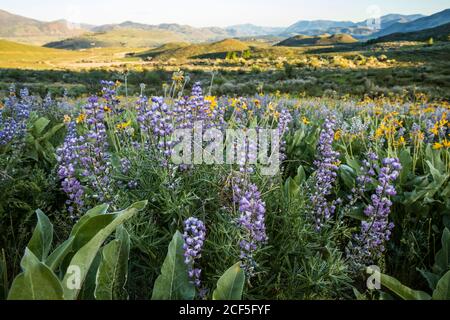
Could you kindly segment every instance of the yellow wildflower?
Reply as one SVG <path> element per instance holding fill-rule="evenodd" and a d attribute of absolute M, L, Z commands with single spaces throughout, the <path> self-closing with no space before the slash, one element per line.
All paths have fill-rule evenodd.
<path fill-rule="evenodd" d="M 439 135 L 439 124 L 437 123 L 436 122 L 434 126 L 431 130 L 430 128 L 430 132 L 434 134 L 435 135 Z"/>
<path fill-rule="evenodd" d="M 446 148 L 450 148 L 450 140 L 449 142 L 446 138 L 443 142 L 443 146 Z"/>
<path fill-rule="evenodd" d="M 305 117 L 302 117 L 302 120 L 303 124 L 307 125 L 311 123 L 310 122 L 307 118 L 308 117 L 303 116 Z"/>
<path fill-rule="evenodd" d="M 334 135 L 334 140 L 336 140 L 336 141 L 340 139 L 342 135 L 342 134 L 341 130 L 337 130 Z"/>
<path fill-rule="evenodd" d="M 433 149 L 438 150 L 442 149 L 444 147 L 443 144 L 442 144 L 438 142 L 437 142 L 433 145 Z"/>
<path fill-rule="evenodd" d="M 109 113 L 110 112 L 113 110 L 108 106 L 105 106 L 104 109 L 104 111 Z"/>
<path fill-rule="evenodd" d="M 0 110 L 4 108 L 4 106 L 0 101 Z"/>
<path fill-rule="evenodd" d="M 77 124 L 82 123 L 85 121 L 86 117 L 87 116 L 83 113 L 82 113 L 77 117 L 76 122 Z"/>
<path fill-rule="evenodd" d="M 131 119 L 130 121 L 118 124 L 116 126 L 118 130 L 124 130 L 131 125 Z"/>
<path fill-rule="evenodd" d="M 71 121 L 71 117 L 67 115 L 64 115 L 64 123 L 70 123 Z"/>

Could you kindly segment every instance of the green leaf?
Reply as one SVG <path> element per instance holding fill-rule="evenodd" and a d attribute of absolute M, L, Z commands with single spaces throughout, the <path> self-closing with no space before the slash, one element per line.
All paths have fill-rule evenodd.
<path fill-rule="evenodd" d="M 213 300 L 241 300 L 244 286 L 245 279 L 245 275 L 243 271 L 240 266 L 240 261 L 226 271 L 218 281 L 217 286 L 213 293 Z"/>
<path fill-rule="evenodd" d="M 450 269 L 450 233 L 449 229 L 445 228 L 443 232 L 441 240 L 442 248 L 436 253 L 435 258 L 435 263 L 433 267 L 433 272 L 439 275 L 442 275 Z"/>
<path fill-rule="evenodd" d="M 91 218 L 102 214 L 106 214 L 109 207 L 109 205 L 107 204 L 103 204 L 98 206 L 91 209 L 84 214 L 75 225 L 72 230 L 71 233 L 72 236 L 76 234 L 81 227 Z"/>
<path fill-rule="evenodd" d="M 134 204 L 128 208 L 120 212 L 114 214 L 115 218 L 107 225 L 102 229 L 85 245 L 74 255 L 68 267 L 73 267 L 78 268 L 81 286 L 84 281 L 92 263 L 96 256 L 102 244 L 115 229 L 144 208 L 148 201 L 143 201 Z M 68 300 L 74 300 L 77 298 L 80 291 L 80 287 L 74 288 L 67 286 L 72 276 L 70 273 L 66 273 L 63 280 L 64 298 Z"/>
<path fill-rule="evenodd" d="M 299 166 L 297 170 L 297 174 L 295 178 L 294 179 L 297 185 L 299 185 L 299 186 L 306 181 L 306 174 L 304 169 L 303 166 Z"/>
<path fill-rule="evenodd" d="M 72 246 L 74 238 L 75 237 L 71 237 L 65 241 L 54 250 L 48 257 L 45 261 L 45 263 L 51 270 L 55 271 L 60 265 L 69 252 L 72 250 Z"/>
<path fill-rule="evenodd" d="M 42 141 L 46 141 L 53 137 L 59 130 L 65 126 L 65 125 L 66 124 L 62 123 L 54 126 L 48 131 L 40 138 L 37 140 Z"/>
<path fill-rule="evenodd" d="M 41 117 L 33 123 L 33 126 L 32 131 L 34 136 L 37 137 L 41 135 L 50 122 L 51 121 L 44 117 Z"/>
<path fill-rule="evenodd" d="M 22 265 L 24 272 L 18 275 L 13 282 L 13 283 L 9 292 L 8 300 L 63 300 L 63 290 L 60 282 L 56 275 L 43 263 L 34 255 L 32 251 L 27 248 L 26 247 L 24 256 L 22 260 Z"/>
<path fill-rule="evenodd" d="M 103 248 L 102 252 L 100 265 L 97 272 L 96 279 L 95 298 L 98 300 L 126 300 L 128 297 L 125 287 L 128 274 L 128 263 L 130 247 L 130 240 L 129 235 L 124 228 L 119 228 L 117 232 L 117 238 Z"/>
<path fill-rule="evenodd" d="M 354 187 L 355 185 L 356 174 L 355 172 L 350 166 L 346 165 L 341 165 L 339 169 L 340 176 L 342 179 L 345 185 L 350 189 Z"/>
<path fill-rule="evenodd" d="M 177 231 L 174 235 L 172 241 L 170 242 L 167 255 L 161 269 L 161 275 L 156 279 L 153 290 L 152 300 L 192 300 L 195 295 L 195 287 L 188 277 L 188 269 L 184 261 L 183 239 L 181 233 Z"/>
<path fill-rule="evenodd" d="M 4 300 L 7 298 L 8 292 L 8 275 L 7 270 L 5 253 L 3 249 L 1 250 L 0 261 L 0 300 Z"/>
<path fill-rule="evenodd" d="M 440 278 L 440 276 L 434 273 L 429 272 L 425 270 L 420 270 L 419 268 L 419 271 L 421 274 L 426 280 L 431 290 L 435 290 L 438 282 Z"/>
<path fill-rule="evenodd" d="M 47 216 L 40 210 L 36 210 L 36 214 L 38 219 L 37 224 L 34 231 L 31 239 L 28 244 L 28 247 L 33 253 L 40 261 L 44 261 L 46 259 L 49 252 L 51 248 L 53 237 L 53 226 Z"/>
<path fill-rule="evenodd" d="M 398 296 L 404 300 L 429 300 L 432 298 L 428 294 L 422 291 L 417 291 L 410 288 L 404 285 L 394 278 L 384 274 L 381 274 L 381 284 L 390 290 Z"/>
<path fill-rule="evenodd" d="M 450 271 L 448 271 L 439 281 L 437 284 L 436 288 L 433 293 L 433 300 L 450 300 Z"/>

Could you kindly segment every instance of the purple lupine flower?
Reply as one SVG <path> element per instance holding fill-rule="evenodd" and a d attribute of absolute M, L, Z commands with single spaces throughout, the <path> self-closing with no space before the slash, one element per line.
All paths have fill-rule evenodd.
<path fill-rule="evenodd" d="M 280 113 L 280 115 L 278 121 L 278 129 L 280 137 L 283 137 L 289 130 L 289 124 L 292 122 L 293 118 L 291 114 L 287 109 L 283 108 Z M 286 160 L 286 139 L 282 138 L 280 142 L 280 161 L 282 161 Z"/>
<path fill-rule="evenodd" d="M 17 98 L 15 92 L 15 86 L 11 86 L 9 96 L 5 101 L 4 107 L 0 109 L 0 146 L 6 145 L 16 139 L 16 143 L 20 143 L 22 138 L 25 136 L 27 128 L 27 121 L 29 117 L 32 106 L 32 99 L 29 95 L 28 90 L 22 89 L 20 93 L 20 99 Z"/>
<path fill-rule="evenodd" d="M 184 229 L 183 238 L 184 242 L 183 247 L 184 251 L 185 263 L 188 267 L 188 273 L 189 277 L 195 286 L 200 289 L 201 285 L 201 281 L 200 279 L 201 273 L 201 269 L 195 267 L 196 261 L 201 258 L 201 253 L 206 237 L 206 229 L 204 223 L 200 220 L 194 217 L 191 217 L 184 221 Z"/>
<path fill-rule="evenodd" d="M 316 230 L 320 231 L 323 226 L 325 221 L 329 219 L 334 214 L 336 207 L 336 201 L 329 201 L 328 198 L 332 193 L 333 186 L 337 177 L 338 161 L 339 153 L 333 150 L 333 144 L 335 132 L 334 130 L 336 123 L 334 118 L 326 118 L 325 122 L 320 134 L 318 145 L 318 154 L 314 164 L 316 167 L 314 187 L 310 199 L 314 216 Z"/>
<path fill-rule="evenodd" d="M 66 136 L 62 147 L 58 148 L 56 152 L 57 153 L 58 169 L 57 173 L 61 181 L 61 185 L 68 198 L 66 201 L 71 218 L 74 220 L 84 205 L 84 189 L 76 175 L 76 167 L 79 163 L 79 148 L 75 122 L 70 122 L 68 125 L 68 132 Z"/>
<path fill-rule="evenodd" d="M 265 204 L 261 199 L 261 195 L 256 185 L 251 184 L 246 187 L 235 184 L 233 186 L 233 196 L 239 207 L 240 216 L 237 222 L 242 231 L 242 239 L 239 244 L 241 251 L 240 257 L 242 260 L 242 266 L 248 275 L 252 276 L 256 267 L 256 262 L 254 258 L 254 254 L 262 244 L 267 243 L 268 239 L 266 232 L 265 221 Z"/>
<path fill-rule="evenodd" d="M 355 263 L 369 264 L 382 255 L 385 250 L 385 243 L 390 240 L 391 235 L 394 224 L 389 221 L 389 216 L 393 202 L 389 199 L 397 194 L 393 183 L 399 176 L 401 168 L 401 164 L 397 158 L 386 158 L 382 161 L 383 166 L 380 170 L 377 181 L 377 185 L 375 189 L 375 193 L 371 195 L 371 203 L 365 207 L 364 213 L 368 220 L 361 222 L 361 230 L 359 234 L 355 235 L 355 244 L 351 244 L 350 250 L 347 254 L 352 257 Z"/>

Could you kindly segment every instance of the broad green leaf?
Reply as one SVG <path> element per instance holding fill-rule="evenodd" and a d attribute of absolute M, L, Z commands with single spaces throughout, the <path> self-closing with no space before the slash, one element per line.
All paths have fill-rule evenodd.
<path fill-rule="evenodd" d="M 63 289 L 59 280 L 55 274 L 43 263 L 34 255 L 32 251 L 27 248 L 26 247 L 24 256 L 22 260 L 23 272 L 16 277 L 9 292 L 8 299 L 11 300 L 63 300 Z"/>
<path fill-rule="evenodd" d="M 440 276 L 434 273 L 426 271 L 427 270 L 422 270 L 418 269 L 421 274 L 426 280 L 431 290 L 435 290 L 435 289 L 440 278 Z"/>
<path fill-rule="evenodd" d="M 217 287 L 213 293 L 213 300 L 241 300 L 244 286 L 245 279 L 245 275 L 243 271 L 240 266 L 240 261 L 226 271 L 217 282 Z"/>
<path fill-rule="evenodd" d="M 297 174 L 295 178 L 294 179 L 297 185 L 299 185 L 299 186 L 306 181 L 306 174 L 304 169 L 303 166 L 299 166 L 297 170 Z"/>
<path fill-rule="evenodd" d="M 350 166 L 346 165 L 341 165 L 339 169 L 340 176 L 347 187 L 348 188 L 352 189 L 355 185 L 355 182 L 356 176 L 355 172 Z"/>
<path fill-rule="evenodd" d="M 101 256 L 102 254 L 103 248 L 101 248 L 96 255 L 88 270 L 85 280 L 81 289 L 78 295 L 78 300 L 91 300 L 89 301 L 95 300 L 96 277 L 101 260 Z"/>
<path fill-rule="evenodd" d="M 195 295 L 195 287 L 188 277 L 188 269 L 184 261 L 183 239 L 181 233 L 177 231 L 174 235 L 172 241 L 170 242 L 167 255 L 161 269 L 161 275 L 156 279 L 153 290 L 152 300 L 192 300 Z"/>
<path fill-rule="evenodd" d="M 439 281 L 437 284 L 436 288 L 433 293 L 433 300 L 450 300 L 450 271 L 448 271 Z"/>
<path fill-rule="evenodd" d="M 84 281 L 92 263 L 96 256 L 101 246 L 107 238 L 117 227 L 121 225 L 127 220 L 143 209 L 146 205 L 148 201 L 143 201 L 134 204 L 128 208 L 120 212 L 115 213 L 115 218 L 106 226 L 102 229 L 85 245 L 74 255 L 69 265 L 72 268 L 77 268 L 79 272 L 80 284 L 82 285 Z M 63 280 L 64 298 L 68 300 L 74 300 L 78 297 L 81 287 L 73 288 L 72 286 L 68 286 L 69 282 L 73 275 L 68 273 L 66 273 Z"/>
<path fill-rule="evenodd" d="M 55 271 L 60 265 L 69 252 L 71 251 L 74 238 L 73 236 L 72 236 L 56 248 L 48 257 L 45 261 L 45 263 L 51 270 Z"/>
<path fill-rule="evenodd" d="M 65 125 L 66 124 L 62 123 L 54 126 L 49 130 L 40 138 L 37 140 L 41 141 L 45 141 L 48 140 L 54 136 L 59 130 L 65 126 Z"/>
<path fill-rule="evenodd" d="M 109 205 L 107 204 L 102 204 L 91 209 L 84 214 L 75 225 L 72 230 L 71 233 L 72 236 L 76 234 L 81 227 L 91 218 L 102 214 L 106 214 L 109 207 Z"/>
<path fill-rule="evenodd" d="M 102 249 L 101 261 L 97 272 L 96 279 L 95 298 L 98 300 L 126 300 L 128 297 L 125 289 L 128 273 L 128 264 L 130 245 L 130 239 L 127 231 L 123 228 L 119 228 L 117 232 L 117 239 L 113 240 Z"/>
<path fill-rule="evenodd" d="M 32 127 L 33 135 L 36 137 L 40 136 L 50 122 L 51 121 L 44 117 L 42 117 L 38 119 L 33 123 L 33 129 Z"/>
<path fill-rule="evenodd" d="M 36 210 L 36 214 L 38 219 L 37 224 L 34 231 L 31 239 L 28 244 L 28 247 L 33 253 L 40 261 L 44 261 L 46 259 L 49 252 L 51 248 L 53 237 L 53 226 L 47 216 L 40 210 Z"/>
<path fill-rule="evenodd" d="M 437 274 L 442 275 L 450 269 L 450 233 L 449 229 L 445 228 L 442 235 L 441 241 L 442 247 L 436 254 L 435 259 L 435 263 L 433 267 L 433 272 Z"/>
<path fill-rule="evenodd" d="M 422 291 L 417 291 L 410 288 L 404 285 L 394 278 L 384 274 L 381 274 L 381 284 L 390 290 L 398 296 L 404 300 L 429 300 L 432 298 L 428 294 Z"/>

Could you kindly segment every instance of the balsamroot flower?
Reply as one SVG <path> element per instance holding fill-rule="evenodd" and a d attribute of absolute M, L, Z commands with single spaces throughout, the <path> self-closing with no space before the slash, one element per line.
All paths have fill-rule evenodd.
<path fill-rule="evenodd" d="M 189 277 L 196 287 L 200 289 L 201 283 L 200 277 L 201 275 L 201 268 L 195 268 L 195 261 L 201 258 L 201 253 L 204 243 L 206 236 L 206 229 L 204 223 L 200 220 L 194 217 L 192 217 L 185 220 L 184 225 L 184 232 L 183 236 L 184 242 L 183 248 L 185 252 L 184 251 L 185 262 L 188 267 L 188 271 Z"/>
<path fill-rule="evenodd" d="M 352 256 L 357 263 L 365 264 L 369 264 L 382 255 L 385 250 L 385 244 L 390 238 L 394 224 L 389 221 L 389 215 L 391 211 L 392 203 L 389 197 L 396 196 L 396 191 L 393 182 L 398 178 L 401 168 L 401 164 L 397 158 L 387 158 L 382 161 L 383 166 L 380 170 L 375 191 L 371 198 L 371 203 L 365 208 L 364 213 L 368 220 L 361 222 L 361 232 L 355 236 L 356 245 L 351 248 L 350 256 Z"/>
<path fill-rule="evenodd" d="M 320 231 L 323 226 L 325 221 L 329 219 L 334 214 L 336 207 L 336 201 L 329 202 L 328 197 L 332 194 L 332 190 L 336 179 L 339 162 L 338 158 L 340 155 L 338 152 L 334 151 L 332 145 L 334 140 L 336 123 L 334 118 L 327 118 L 320 134 L 318 145 L 318 154 L 314 164 L 317 168 L 315 174 L 315 183 L 313 188 L 313 192 L 310 198 L 315 221 L 316 230 Z"/>

